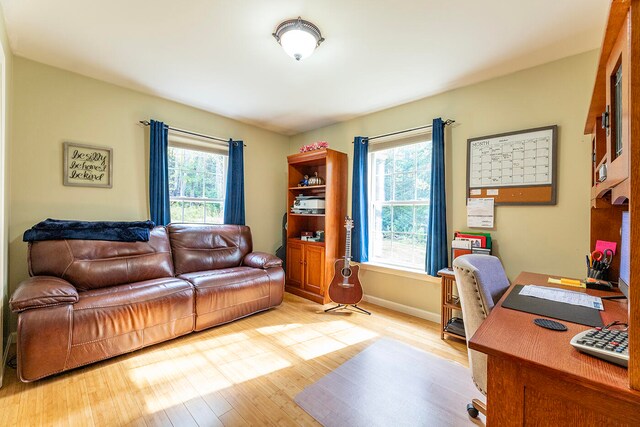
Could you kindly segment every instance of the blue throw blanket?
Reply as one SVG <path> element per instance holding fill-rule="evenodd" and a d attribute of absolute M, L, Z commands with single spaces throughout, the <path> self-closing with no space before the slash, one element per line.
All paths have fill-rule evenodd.
<path fill-rule="evenodd" d="M 25 232 L 23 236 L 23 241 L 28 242 L 48 240 L 62 240 L 66 239 L 83 240 L 98 240 L 128 242 L 149 241 L 150 231 L 156 225 L 151 221 L 114 222 L 100 221 L 93 222 L 64 220 L 46 219 Z"/>

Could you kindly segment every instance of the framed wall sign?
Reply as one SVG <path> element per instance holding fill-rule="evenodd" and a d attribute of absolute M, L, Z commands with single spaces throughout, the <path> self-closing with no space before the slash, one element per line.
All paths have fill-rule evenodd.
<path fill-rule="evenodd" d="M 64 154 L 63 167 L 64 179 L 63 183 L 67 186 L 82 186 L 112 188 L 112 171 L 113 151 L 111 148 L 64 142 Z"/>

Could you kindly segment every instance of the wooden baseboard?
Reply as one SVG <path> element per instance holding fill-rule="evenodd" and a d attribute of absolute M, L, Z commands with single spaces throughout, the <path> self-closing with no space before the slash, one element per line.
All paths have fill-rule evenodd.
<path fill-rule="evenodd" d="M 421 309 L 387 300 L 369 295 L 365 295 L 363 298 L 364 301 L 396 311 L 414 316 L 436 323 L 440 323 L 440 314 L 431 312 Z"/>
<path fill-rule="evenodd" d="M 17 338 L 16 332 L 14 332 L 9 335 L 6 346 L 4 350 L 2 360 L 2 364 L 0 367 L 0 388 L 1 388 L 3 384 L 4 372 L 6 365 L 8 357 L 10 347 L 12 343 L 16 342 L 16 336 Z"/>

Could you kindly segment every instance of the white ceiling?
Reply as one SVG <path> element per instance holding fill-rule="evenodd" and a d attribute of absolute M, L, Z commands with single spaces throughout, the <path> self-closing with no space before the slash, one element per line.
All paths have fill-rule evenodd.
<path fill-rule="evenodd" d="M 11 48 L 16 55 L 176 101 L 283 133 L 294 134 L 596 48 L 601 44 L 609 0 L 396 0 L 53 0 L 0 0 L 5 12 Z M 271 35 L 279 21 L 300 16 L 318 25 L 326 40 L 308 60 L 298 63 L 286 55 Z"/>

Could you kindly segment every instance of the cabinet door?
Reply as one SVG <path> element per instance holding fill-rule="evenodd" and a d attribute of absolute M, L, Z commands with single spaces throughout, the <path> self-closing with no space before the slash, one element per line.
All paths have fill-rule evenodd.
<path fill-rule="evenodd" d="M 607 107 L 609 114 L 609 126 L 607 134 L 607 142 L 608 164 L 606 181 L 611 185 L 615 185 L 627 178 L 629 174 L 629 124 L 629 89 L 630 73 L 628 44 L 628 26 L 624 23 L 606 64 L 606 83 Z M 620 203 L 620 201 L 613 200 L 612 203 Z M 628 14 L 625 22 L 629 20 Z"/>
<path fill-rule="evenodd" d="M 303 245 L 299 243 L 289 241 L 287 244 L 286 280 L 288 285 L 302 288 L 304 265 L 304 260 Z"/>
<path fill-rule="evenodd" d="M 305 276 L 304 289 L 319 295 L 323 295 L 324 293 L 325 252 L 324 247 L 309 245 L 305 245 L 304 257 L 305 271 Z"/>

